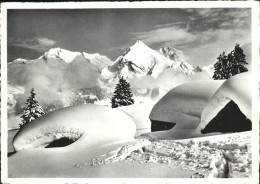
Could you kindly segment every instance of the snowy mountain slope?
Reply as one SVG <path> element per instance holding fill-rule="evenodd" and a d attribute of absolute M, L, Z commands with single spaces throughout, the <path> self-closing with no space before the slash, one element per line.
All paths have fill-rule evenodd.
<path fill-rule="evenodd" d="M 81 55 L 81 53 L 79 52 L 74 52 L 59 48 L 54 48 L 44 53 L 44 55 L 39 57 L 38 59 L 44 59 L 46 60 L 51 58 L 62 59 L 64 62 L 69 63 L 73 61 L 77 56 Z"/>
<path fill-rule="evenodd" d="M 31 88 L 36 86 L 41 88 L 51 88 L 60 92 L 72 88 L 75 90 L 81 88 L 90 87 L 97 84 L 99 72 L 111 62 L 107 57 L 97 54 L 91 54 L 76 52 L 72 52 L 64 49 L 58 48 L 53 48 L 37 59 L 31 60 L 17 59 L 12 62 L 8 63 L 8 82 L 14 86 L 18 85 L 24 87 L 29 87 Z"/>
<path fill-rule="evenodd" d="M 159 49 L 159 52 L 165 56 L 166 57 L 172 59 L 170 60 L 181 61 L 183 62 L 185 59 L 185 57 L 182 52 L 182 51 L 176 49 L 172 47 L 166 46 L 167 47 L 163 47 Z"/>
<path fill-rule="evenodd" d="M 14 60 L 13 63 L 24 63 L 28 61 L 28 60 L 20 58 L 18 58 Z"/>
<path fill-rule="evenodd" d="M 58 47 L 59 48 L 53 48 L 46 52 L 43 55 L 36 59 L 34 60 L 40 60 L 42 59 L 46 61 L 51 60 L 58 59 L 64 61 L 65 63 L 69 63 L 76 62 L 74 61 L 78 59 L 76 58 L 81 58 L 81 60 L 85 59 L 89 62 L 96 66 L 100 71 L 105 67 L 112 63 L 110 59 L 109 59 L 105 56 L 101 55 L 97 53 L 91 54 L 84 52 L 75 52 L 63 49 Z M 25 63 L 29 61 L 24 59 L 19 58 L 15 60 L 12 62 L 19 63 Z"/>
<path fill-rule="evenodd" d="M 166 57 L 161 53 L 157 51 L 153 50 L 147 46 L 142 42 L 138 40 L 135 44 L 130 47 L 123 55 L 119 56 L 115 62 L 111 64 L 108 68 L 103 70 L 101 76 L 105 79 L 109 79 L 117 74 L 124 76 L 125 78 L 138 77 L 150 75 L 156 78 L 158 75 L 168 68 L 172 68 L 180 71 L 186 74 L 192 74 L 194 67 L 182 61 L 177 59 L 180 59 L 180 55 L 176 56 L 173 60 L 168 57 Z M 176 54 L 177 52 L 176 48 L 175 50 Z M 173 57 L 175 56 L 170 56 Z"/>
<path fill-rule="evenodd" d="M 88 83 L 92 83 L 90 86 L 92 86 L 96 78 L 96 81 L 99 74 L 97 67 L 89 62 L 90 61 L 82 57 L 76 56 L 70 64 L 60 58 L 55 58 L 51 57 L 45 60 L 43 58 L 29 61 L 21 63 L 13 62 L 8 64 L 8 82 L 12 85 L 19 85 L 24 87 L 29 85 L 31 88 L 35 86 L 40 87 L 58 89 L 61 91 L 74 86 L 78 88 L 78 86 L 82 88 L 86 86 L 89 86 Z M 83 78 L 88 76 L 91 78 Z"/>
<path fill-rule="evenodd" d="M 99 71 L 102 71 L 104 68 L 109 66 L 112 62 L 112 61 L 105 56 L 101 55 L 97 53 L 91 54 L 89 54 L 85 52 L 82 53 L 85 58 L 87 59 L 99 69 Z"/>
<path fill-rule="evenodd" d="M 214 64 L 202 67 L 202 70 L 206 71 L 209 75 L 211 77 L 213 77 L 214 73 L 214 65 L 212 65 Z"/>
<path fill-rule="evenodd" d="M 76 52 L 72 52 L 64 49 L 54 48 L 47 52 L 42 56 L 36 59 L 32 60 L 17 59 L 12 62 L 8 63 L 8 95 L 9 113 L 14 113 L 10 116 L 18 116 L 14 120 L 19 120 L 20 115 L 15 113 L 22 112 L 14 109 L 22 109 L 28 94 L 27 92 L 33 88 L 35 89 L 37 98 L 42 106 L 47 109 L 53 109 L 78 103 L 78 95 L 73 93 L 75 91 L 79 89 L 89 89 L 98 85 L 99 85 L 99 78 L 100 72 L 110 61 L 107 57 L 96 54 L 91 54 Z M 13 89 L 22 87 L 24 90 L 18 96 Z M 12 122 L 17 125 L 20 123 Z M 45 98 L 47 94 L 48 98 Z M 71 101 L 75 100 L 75 102 Z"/>

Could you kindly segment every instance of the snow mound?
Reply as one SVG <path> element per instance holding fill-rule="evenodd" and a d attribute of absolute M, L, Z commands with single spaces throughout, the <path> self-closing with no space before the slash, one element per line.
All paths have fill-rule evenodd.
<path fill-rule="evenodd" d="M 87 174 L 82 170 L 76 167 L 77 163 L 83 163 L 88 162 L 95 157 L 99 156 L 121 147 L 135 142 L 134 135 L 136 130 L 135 125 L 129 116 L 119 110 L 113 109 L 107 107 L 95 105 L 82 105 L 80 106 L 68 107 L 46 114 L 24 126 L 15 136 L 13 142 L 14 149 L 18 152 L 8 158 L 8 173 L 10 178 L 15 178 L 20 177 L 24 178 L 43 177 L 49 178 L 54 177 L 72 177 L 79 176 L 83 177 Z M 69 139 L 72 143 L 64 147 L 52 147 L 54 142 L 64 138 Z"/>
<path fill-rule="evenodd" d="M 153 108 L 151 112 L 149 117 L 155 126 L 165 123 L 169 123 L 176 124 L 172 129 L 165 131 L 151 133 L 156 135 L 159 133 L 163 138 L 167 139 L 190 138 L 198 126 L 200 122 L 200 117 L 202 112 L 208 101 L 214 94 L 223 82 L 224 81 L 197 81 L 193 82 L 189 82 L 176 87 L 167 93 Z"/>
<path fill-rule="evenodd" d="M 64 151 L 68 150 L 79 149 L 95 146 L 100 146 L 106 144 L 112 144 L 118 142 L 134 141 L 135 127 L 134 122 L 126 114 L 116 110 L 101 106 L 95 105 L 82 105 L 78 106 L 70 107 L 51 112 L 29 123 L 17 133 L 13 141 L 13 145 L 16 151 L 41 147 L 45 147 L 55 140 L 66 137 L 75 141 L 73 144 L 65 148 Z"/>
<path fill-rule="evenodd" d="M 203 111 L 202 112 L 201 122 L 199 127 L 197 128 L 202 129 L 204 129 L 207 124 L 228 104 L 231 100 L 238 106 L 240 110 L 248 119 L 252 120 L 251 117 L 252 99 L 251 86 L 250 88 L 251 80 L 251 76 L 252 76 L 250 72 L 246 72 L 242 73 L 232 77 L 224 82 L 211 99 L 207 104 Z"/>
<path fill-rule="evenodd" d="M 132 118 L 136 125 L 136 136 L 140 135 L 141 133 L 150 132 L 151 130 L 151 123 L 149 117 L 149 113 L 150 113 L 152 108 L 155 103 L 154 101 L 147 102 L 143 103 L 138 103 L 136 100 L 134 105 L 124 106 L 119 107 L 119 109 L 126 113 Z"/>

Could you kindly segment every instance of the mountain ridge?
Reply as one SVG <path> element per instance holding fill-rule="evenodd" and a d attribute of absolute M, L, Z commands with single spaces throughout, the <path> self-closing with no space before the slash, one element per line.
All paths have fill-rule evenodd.
<path fill-rule="evenodd" d="M 38 61 L 42 60 L 47 61 L 52 61 L 56 59 L 58 59 L 65 62 L 66 63 L 72 63 L 79 60 L 86 60 L 97 67 L 99 71 L 108 66 L 108 65 L 113 62 L 107 57 L 98 53 L 88 54 L 90 53 L 82 52 L 78 52 L 70 51 L 65 49 L 59 48 L 61 47 L 57 47 L 49 50 L 39 57 L 35 59 L 28 60 L 20 58 L 18 58 L 13 61 L 8 63 L 9 64 L 15 64 L 13 63 L 22 64 L 27 64 L 32 62 L 30 61 Z"/>
<path fill-rule="evenodd" d="M 120 75 L 126 78 L 135 76 L 136 77 L 140 77 L 150 75 L 156 78 L 164 71 L 169 68 L 175 69 L 186 74 L 187 75 L 192 74 L 197 71 L 195 71 L 193 66 L 184 61 L 184 57 L 182 52 L 172 47 L 171 57 L 167 57 L 164 53 L 159 52 L 162 51 L 162 52 L 166 50 L 164 48 L 157 50 L 152 49 L 139 40 L 138 40 L 131 46 L 121 55 L 108 67 L 103 70 L 101 74 L 103 78 L 107 79 L 112 78 L 116 75 Z M 170 59 L 173 58 L 175 59 Z"/>

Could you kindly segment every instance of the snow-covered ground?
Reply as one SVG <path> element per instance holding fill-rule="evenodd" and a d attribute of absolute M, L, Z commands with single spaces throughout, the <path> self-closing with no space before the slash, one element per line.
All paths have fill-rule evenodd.
<path fill-rule="evenodd" d="M 57 173 L 62 172 L 61 166 L 67 168 L 66 164 L 76 162 L 81 162 L 87 158 L 91 159 L 95 155 L 104 154 L 108 150 L 112 150 L 122 145 L 128 144 L 135 141 L 134 136 L 136 128 L 135 124 L 129 116 L 119 110 L 97 105 L 83 105 L 79 106 L 64 108 L 44 115 L 31 122 L 21 129 L 15 136 L 12 142 L 14 149 L 18 152 L 9 157 L 8 161 L 9 177 L 27 177 L 36 175 L 40 177 L 42 173 L 46 177 L 51 173 Z M 66 138 L 71 140 L 74 142 L 66 147 L 54 148 L 44 148 L 54 141 L 62 138 Z M 44 174 L 40 171 L 42 170 L 46 171 Z M 27 163 L 29 159 L 31 163 Z"/>
<path fill-rule="evenodd" d="M 8 158 L 9 172 L 9 177 L 81 177 L 89 178 L 114 177 L 131 177 L 142 178 L 146 177 L 181 178 L 227 177 L 236 178 L 246 178 L 251 177 L 252 170 L 251 145 L 251 136 L 252 132 L 247 132 L 209 136 L 177 140 L 164 140 L 154 134 L 145 134 L 141 135 L 137 134 L 134 142 L 134 131 L 130 136 L 129 132 L 134 122 L 138 128 L 146 128 L 150 126 L 149 117 L 149 113 L 156 101 L 146 101 L 140 97 L 136 104 L 118 109 L 112 109 L 98 105 L 86 105 L 84 109 L 80 106 L 67 108 L 46 115 L 47 117 L 40 118 L 31 124 L 15 136 L 14 146 L 18 152 L 12 155 L 13 150 L 11 144 L 16 131 L 9 131 L 9 152 L 11 156 Z M 66 135 L 71 138 L 71 133 L 63 133 L 65 129 L 82 134 L 74 139 L 74 143 L 65 147 L 53 148 L 43 148 L 48 144 L 54 140 Z M 111 137 L 118 136 L 117 140 L 111 142 Z M 98 126 L 106 122 L 108 127 Z M 63 128 L 57 128 L 57 124 L 61 124 Z M 111 127 L 111 122 L 115 122 L 115 126 Z M 101 136 L 96 133 L 98 133 L 103 132 Z M 120 124 L 121 130 L 117 129 Z M 28 147 L 28 142 L 32 146 Z M 89 121 L 95 121 L 91 124 Z M 51 132 L 57 132 L 52 135 Z M 19 151 L 22 148 L 27 149 Z M 125 136 L 129 138 L 124 139 Z"/>
<path fill-rule="evenodd" d="M 201 134 L 201 130 L 232 100 L 236 103 L 244 115 L 251 121 L 251 91 L 245 87 L 251 80 L 249 72 L 235 76 L 225 81 L 217 81 L 209 80 L 209 76 L 205 71 L 212 74 L 212 66 L 205 67 L 200 72 L 184 61 L 181 51 L 173 48 L 167 48 L 157 51 L 151 49 L 138 40 L 133 46 L 113 63 L 107 58 L 98 54 L 91 54 L 67 51 L 63 49 L 57 48 L 51 50 L 38 59 L 30 61 L 20 59 L 9 64 L 10 83 L 8 101 L 8 121 L 10 129 L 15 128 L 20 120 L 17 105 L 22 99 L 21 94 L 25 95 L 26 89 L 31 87 L 31 81 L 27 84 L 29 80 L 27 76 L 20 75 L 21 79 L 17 80 L 17 74 L 35 71 L 36 75 L 35 82 L 42 81 L 44 85 L 39 87 L 39 102 L 52 103 L 57 99 L 61 99 L 65 102 L 61 106 L 54 106 L 53 111 L 48 113 L 25 126 L 18 134 L 16 130 L 8 131 L 8 171 L 9 177 L 41 177 L 45 178 L 52 177 L 96 177 L 143 177 L 185 178 L 210 177 L 251 177 L 252 169 L 251 131 L 236 133 L 224 134 L 216 132 L 209 134 Z M 109 98 L 113 92 L 118 74 L 127 77 L 133 88 L 135 103 L 129 106 L 112 109 Z M 66 103 L 72 91 L 79 90 L 77 94 L 80 99 L 89 98 L 96 105 L 92 104 L 63 108 L 71 103 Z M 172 129 L 151 133 L 151 120 L 176 124 Z M 45 147 L 62 138 L 66 138 L 74 143 L 62 147 Z M 86 90 L 99 91 L 93 89 L 99 85 L 106 88 L 102 99 L 97 98 L 97 94 L 82 93 Z M 53 68 L 61 70 L 58 74 Z M 57 107 L 62 108 L 56 111 Z M 86 77 L 86 73 L 91 76 Z"/>
<path fill-rule="evenodd" d="M 9 177 L 78 177 L 95 178 L 118 177 L 155 178 L 159 177 L 168 178 L 189 178 L 218 177 L 241 178 L 246 178 L 251 177 L 252 172 L 251 143 L 251 132 L 244 132 L 240 133 L 228 134 L 209 137 L 205 137 L 179 140 L 155 140 L 149 137 L 141 136 L 137 137 L 137 142 L 123 145 L 118 144 L 111 146 L 81 151 L 82 149 L 78 150 L 75 157 L 61 156 L 59 148 L 52 148 L 53 156 L 47 159 L 43 159 L 42 149 L 28 151 L 23 153 L 19 152 L 9 158 L 9 164 L 11 168 L 9 171 Z M 14 134 L 10 133 L 9 141 Z M 21 169 L 19 172 L 12 168 Z M 12 166 L 16 162 L 16 167 Z M 18 166 L 18 162 L 23 165 Z M 39 171 L 44 170 L 44 172 Z"/>
<path fill-rule="evenodd" d="M 135 136 L 137 136 L 144 133 L 151 132 L 151 122 L 149 118 L 149 115 L 156 101 L 151 100 L 147 101 L 149 100 L 145 101 L 142 101 L 142 103 L 138 102 L 138 101 L 134 104 L 129 106 L 119 107 L 122 111 L 126 113 L 132 118 L 136 125 L 136 132 Z M 143 98 L 139 98 L 140 101 Z"/>

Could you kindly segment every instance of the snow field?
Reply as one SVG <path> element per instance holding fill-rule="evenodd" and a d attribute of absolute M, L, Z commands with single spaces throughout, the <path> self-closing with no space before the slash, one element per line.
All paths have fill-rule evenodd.
<path fill-rule="evenodd" d="M 148 164 L 166 164 L 170 168 L 177 166 L 181 166 L 183 170 L 188 170 L 194 173 L 189 177 L 196 178 L 200 178 L 211 177 L 215 178 L 251 177 L 251 165 L 252 163 L 250 141 L 251 137 L 250 132 L 243 132 L 243 133 L 220 135 L 213 137 L 205 137 L 192 139 L 178 140 L 149 140 L 143 136 L 138 137 L 136 143 L 119 148 L 92 160 L 91 162 L 86 164 L 87 165 L 95 166 L 120 162 L 125 162 L 125 164 L 133 163 Z"/>

